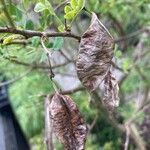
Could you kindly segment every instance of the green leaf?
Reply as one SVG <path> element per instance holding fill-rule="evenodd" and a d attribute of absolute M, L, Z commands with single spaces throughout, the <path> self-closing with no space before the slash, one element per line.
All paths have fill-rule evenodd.
<path fill-rule="evenodd" d="M 58 49 L 62 48 L 64 41 L 63 37 L 56 37 L 53 44 L 53 49 L 56 50 L 60 50 Z"/>
<path fill-rule="evenodd" d="M 48 48 L 53 48 L 53 43 L 48 41 L 45 43 L 45 46 Z"/>
<path fill-rule="evenodd" d="M 71 7 L 67 5 L 66 7 L 65 5 L 64 11 L 66 14 L 72 10 L 72 8 Z"/>
<path fill-rule="evenodd" d="M 85 4 L 85 0 L 78 0 L 78 6 L 80 9 L 81 10 L 84 8 Z"/>
<path fill-rule="evenodd" d="M 33 24 L 32 20 L 27 20 L 25 27 L 25 29 L 29 30 L 33 30 L 34 28 L 34 22 Z"/>
<path fill-rule="evenodd" d="M 16 7 L 16 6 L 12 4 L 11 3 L 8 7 L 9 12 L 13 18 L 14 19 L 17 21 L 20 21 L 22 18 L 23 11 Z"/>
<path fill-rule="evenodd" d="M 47 55 L 43 52 L 42 54 L 39 62 L 41 63 L 46 61 L 47 59 Z"/>
<path fill-rule="evenodd" d="M 128 71 L 130 64 L 129 59 L 125 59 L 123 62 L 123 69 L 126 73 Z"/>
<path fill-rule="evenodd" d="M 118 58 L 122 57 L 122 52 L 120 50 L 116 50 L 118 51 L 115 51 L 115 56 Z"/>
<path fill-rule="evenodd" d="M 47 9 L 45 5 L 43 3 L 39 2 L 40 3 L 37 3 L 34 9 L 35 12 L 41 12 L 45 10 L 46 9 Z"/>
<path fill-rule="evenodd" d="M 59 27 L 58 25 L 58 29 L 60 32 L 64 32 L 65 30 L 65 26 L 64 25 L 60 25 Z"/>
<path fill-rule="evenodd" d="M 72 8 L 75 9 L 77 5 L 78 5 L 77 0 L 71 0 L 70 3 Z"/>
<path fill-rule="evenodd" d="M 48 0 L 45 0 L 45 5 L 49 11 L 50 14 L 55 15 L 56 15 L 53 8 L 51 4 Z"/>
<path fill-rule="evenodd" d="M 5 38 L 3 42 L 4 46 L 5 45 L 12 42 L 13 41 L 13 37 L 12 36 L 8 36 L 10 37 Z"/>
<path fill-rule="evenodd" d="M 76 13 L 73 9 L 72 11 L 71 11 L 66 14 L 65 14 L 64 18 L 68 20 L 69 20 L 73 19 Z"/>
<path fill-rule="evenodd" d="M 26 9 L 29 8 L 30 0 L 23 0 L 23 4 Z"/>
<path fill-rule="evenodd" d="M 7 37 L 6 37 L 3 42 L 4 45 L 8 44 L 12 42 L 14 42 L 12 41 L 20 36 L 18 35 L 11 35 Z"/>
<path fill-rule="evenodd" d="M 8 18 L 6 18 L 4 13 L 0 13 L 0 26 L 3 27 L 1 26 L 6 26 L 8 20 L 6 19 Z"/>

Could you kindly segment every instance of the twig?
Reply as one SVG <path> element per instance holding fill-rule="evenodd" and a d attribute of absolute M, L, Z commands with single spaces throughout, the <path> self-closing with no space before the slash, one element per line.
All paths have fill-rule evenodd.
<path fill-rule="evenodd" d="M 128 40 L 144 32 L 148 32 L 149 34 L 150 30 L 149 28 L 144 28 L 139 30 L 138 30 L 132 33 L 122 37 L 118 37 L 120 38 L 114 40 L 115 43 L 121 42 L 127 40 Z"/>
<path fill-rule="evenodd" d="M 41 38 L 41 42 L 44 52 L 49 55 L 49 58 L 52 54 L 46 47 L 44 43 L 44 41 L 46 37 L 44 34 Z"/>
<path fill-rule="evenodd" d="M 65 5 L 70 2 L 67 0 L 63 2 L 56 6 L 54 10 L 55 11 L 64 5 Z"/>
<path fill-rule="evenodd" d="M 70 58 L 61 50 L 59 50 L 59 51 L 64 58 L 68 61 L 70 61 Z"/>
<path fill-rule="evenodd" d="M 90 134 L 90 132 L 94 127 L 97 121 L 98 117 L 98 112 L 95 117 L 94 118 L 94 119 L 89 127 L 88 133 L 89 132 Z"/>
<path fill-rule="evenodd" d="M 69 32 L 63 32 L 65 33 L 57 32 L 53 32 L 55 33 L 49 32 L 44 32 L 29 30 L 22 30 L 11 28 L 0 28 L 0 33 L 6 33 L 19 34 L 25 36 L 26 38 L 30 38 L 34 36 L 37 36 L 42 37 L 43 35 L 43 34 L 47 36 L 48 37 L 68 37 L 73 38 L 79 41 L 81 40 L 81 37 Z M 138 30 L 132 33 L 122 37 L 120 37 L 114 40 L 115 43 L 118 43 L 123 41 L 128 40 L 135 37 L 144 32 L 148 32 L 149 34 L 150 30 L 149 28 L 144 28 L 139 30 Z M 9 43 L 9 45 L 12 44 L 26 44 L 26 43 L 22 41 L 23 42 L 19 41 L 21 42 L 17 42 L 13 41 L 15 42 Z M 2 40 L 0 40 L 0 43 L 2 43 Z"/>
<path fill-rule="evenodd" d="M 130 129 L 132 137 L 133 138 L 136 145 L 139 150 L 146 150 L 144 141 L 143 140 L 139 134 L 139 133 L 135 124 L 131 123 L 133 124 L 130 124 Z"/>
<path fill-rule="evenodd" d="M 72 94 L 79 91 L 83 91 L 86 89 L 82 87 L 78 87 L 71 90 L 61 91 L 60 92 L 60 93 L 64 94 L 68 95 L 67 94 L 69 95 L 70 94 Z M 37 102 L 33 105 L 27 105 L 26 108 L 31 108 L 37 106 L 35 107 L 40 106 L 42 106 L 40 105 L 44 102 L 42 101 L 38 101 L 40 102 Z M 48 98 L 46 97 L 49 95 L 45 94 L 39 94 L 41 95 L 36 95 L 36 97 Z M 53 94 L 54 93 L 51 93 L 51 97 Z"/>
<path fill-rule="evenodd" d="M 125 71 L 112 61 L 111 62 L 112 66 L 116 69 L 122 72 L 123 72 Z"/>
<path fill-rule="evenodd" d="M 124 150 L 128 150 L 129 141 L 130 137 L 130 132 L 129 125 L 127 124 L 125 125 L 126 131 L 126 139 L 125 143 Z"/>
<path fill-rule="evenodd" d="M 31 30 L 21 30 L 13 28 L 0 28 L 0 33 L 9 33 L 22 35 L 26 37 L 27 38 L 31 38 L 35 36 L 42 37 L 44 35 L 47 37 L 68 37 L 73 38 L 79 41 L 80 41 L 80 36 L 78 36 L 72 33 L 68 32 L 63 32 L 65 33 L 59 32 L 55 32 L 51 33 L 53 32 L 50 32 L 46 31 L 48 32 L 43 32 Z"/>
<path fill-rule="evenodd" d="M 79 91 L 84 91 L 86 89 L 83 87 L 79 87 L 69 90 L 64 91 L 60 91 L 60 93 L 65 94 L 72 94 Z"/>
<path fill-rule="evenodd" d="M 77 75 L 69 73 L 59 72 L 60 71 L 55 71 L 55 74 L 59 74 L 65 76 L 66 76 L 73 78 L 77 78 Z"/>
<path fill-rule="evenodd" d="M 56 86 L 56 84 L 53 79 L 55 75 L 53 72 L 51 65 L 51 61 L 50 58 L 52 54 L 51 53 L 46 47 L 44 43 L 44 39 L 46 38 L 44 34 L 41 38 L 41 42 L 43 49 L 47 56 L 49 64 L 49 67 L 50 79 L 52 81 L 52 85 L 55 91 L 56 92 L 57 92 L 59 88 Z"/>
<path fill-rule="evenodd" d="M 31 72 L 32 70 L 33 69 L 29 69 L 29 70 L 17 77 L 16 77 L 13 79 L 0 83 L 0 87 L 8 85 L 13 83 L 21 79 Z"/>
<path fill-rule="evenodd" d="M 51 81 L 53 77 L 54 78 L 55 75 L 54 74 L 52 70 L 52 68 L 50 58 L 52 54 L 46 47 L 44 43 L 44 37 L 45 39 L 44 35 L 42 38 L 41 36 L 41 42 L 43 49 L 47 56 L 49 64 L 50 77 Z"/>
<path fill-rule="evenodd" d="M 33 69 L 49 69 L 49 66 L 47 65 L 33 64 L 28 63 L 24 62 L 14 59 L 13 59 L 9 57 L 3 56 L 4 59 L 6 59 L 15 64 L 21 65 L 32 68 Z M 67 64 L 73 62 L 71 61 L 69 62 L 65 62 L 61 64 L 56 64 L 58 65 L 51 66 L 52 69 L 61 67 L 67 65 Z"/>
<path fill-rule="evenodd" d="M 53 142 L 52 131 L 53 133 L 52 129 L 52 125 L 50 117 L 50 112 L 49 107 L 50 103 L 49 98 L 49 94 L 45 99 L 45 141 L 47 146 L 47 150 L 53 150 L 54 149 Z"/>
<path fill-rule="evenodd" d="M 80 86 L 73 89 L 67 90 L 61 91 L 63 90 L 59 91 L 61 94 L 68 95 L 75 93 L 79 91 L 82 91 L 87 90 L 83 87 L 80 87 Z M 48 95 L 46 94 L 42 94 L 37 97 L 46 97 Z M 52 96 L 52 93 L 51 94 Z"/>

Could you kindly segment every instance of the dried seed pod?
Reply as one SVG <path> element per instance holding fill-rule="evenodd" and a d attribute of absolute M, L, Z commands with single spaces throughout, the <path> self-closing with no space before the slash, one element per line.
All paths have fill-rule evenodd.
<path fill-rule="evenodd" d="M 112 75 L 110 71 L 109 71 L 105 78 L 104 83 L 104 89 L 105 87 L 103 102 L 108 111 L 111 112 L 115 109 L 114 108 L 118 106 L 119 104 L 119 100 L 118 93 L 119 89 L 118 84 L 116 80 Z"/>
<path fill-rule="evenodd" d="M 76 64 L 77 72 L 79 78 L 82 83 L 88 90 L 93 91 L 95 90 L 102 81 L 108 72 L 110 68 L 111 64 L 111 61 L 113 56 L 114 42 L 112 37 L 108 31 L 104 26 L 99 20 L 96 15 L 96 14 L 93 13 L 90 27 L 88 28 L 86 32 L 82 35 L 80 44 L 79 48 L 79 52 L 78 57 Z"/>
<path fill-rule="evenodd" d="M 63 144 L 65 148 L 65 150 L 84 150 L 84 147 L 86 139 L 87 131 L 87 127 L 84 120 L 80 114 L 80 113 L 75 103 L 69 96 L 66 96 L 59 93 L 54 93 L 56 94 L 52 97 L 50 107 L 50 114 L 51 116 L 53 129 L 56 135 Z"/>

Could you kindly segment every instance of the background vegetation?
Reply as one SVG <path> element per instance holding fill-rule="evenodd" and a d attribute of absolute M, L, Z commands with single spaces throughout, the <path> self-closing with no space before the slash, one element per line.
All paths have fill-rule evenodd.
<path fill-rule="evenodd" d="M 46 31 L 51 33 L 56 32 L 63 32 L 65 27 L 65 18 L 67 22 L 67 29 L 76 35 L 81 36 L 90 24 L 90 12 L 95 12 L 108 29 L 114 38 L 116 43 L 114 61 L 114 74 L 119 82 L 120 92 L 120 105 L 114 114 L 118 124 L 125 124 L 129 119 L 134 118 L 132 124 L 136 130 L 140 139 L 143 148 L 150 149 L 150 119 L 148 110 L 150 99 L 149 95 L 150 89 L 150 82 L 149 75 L 150 63 L 149 59 L 150 55 L 150 4 L 149 0 L 89 0 L 85 2 L 85 6 L 82 4 L 77 8 L 70 6 L 69 1 L 59 0 L 51 1 L 53 0 L 0 0 L 0 29 L 5 28 L 16 28 L 22 30 Z M 48 65 L 47 58 L 42 49 L 39 37 L 35 36 L 30 38 L 20 35 L 0 31 L 0 72 L 7 77 L 10 82 L 9 89 L 11 103 L 19 121 L 25 133 L 31 144 L 32 149 L 40 150 L 45 148 L 44 137 L 44 96 L 54 91 L 48 76 Z M 102 111 L 92 107 L 89 104 L 89 95 L 82 87 L 76 92 L 71 94 L 72 98 L 74 99 L 90 128 L 86 146 L 87 150 L 101 149 L 104 150 L 116 150 L 122 149 L 127 135 L 121 133 Z M 76 76 L 74 61 L 76 58 L 78 50 L 78 40 L 65 37 L 50 37 L 45 42 L 46 46 L 52 53 L 52 66 L 54 66 L 55 79 L 64 91 L 80 87 L 80 83 Z M 137 143 L 130 139 L 129 149 L 136 149 Z M 61 144 L 55 144 L 57 150 L 62 149 Z M 59 143 L 56 139 L 54 143 Z"/>

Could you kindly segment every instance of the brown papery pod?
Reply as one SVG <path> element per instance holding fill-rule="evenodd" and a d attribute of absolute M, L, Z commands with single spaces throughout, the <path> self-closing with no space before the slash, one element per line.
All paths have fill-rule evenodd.
<path fill-rule="evenodd" d="M 117 107 L 119 104 L 119 99 L 118 95 L 119 89 L 118 84 L 116 80 L 112 75 L 110 71 L 109 71 L 105 78 L 104 83 L 104 91 L 105 89 L 104 94 L 104 96 L 103 101 L 104 105 L 109 112 L 112 112 L 116 106 Z"/>
<path fill-rule="evenodd" d="M 51 100 L 50 107 L 50 113 L 52 121 L 52 124 L 54 132 L 58 138 L 62 143 L 64 146 L 65 150 L 84 150 L 85 143 L 87 134 L 87 128 L 86 124 L 77 107 L 74 101 L 68 96 L 63 95 L 57 92 L 52 98 Z"/>
<path fill-rule="evenodd" d="M 79 78 L 82 83 L 88 90 L 93 91 L 96 89 L 103 80 L 109 70 L 111 65 L 111 61 L 113 56 L 114 42 L 112 37 L 108 31 L 100 21 L 97 17 L 95 13 L 93 13 L 92 16 L 91 24 L 90 25 L 86 32 L 82 35 L 80 44 L 79 48 L 79 52 L 78 57 L 76 64 L 77 72 Z"/>

